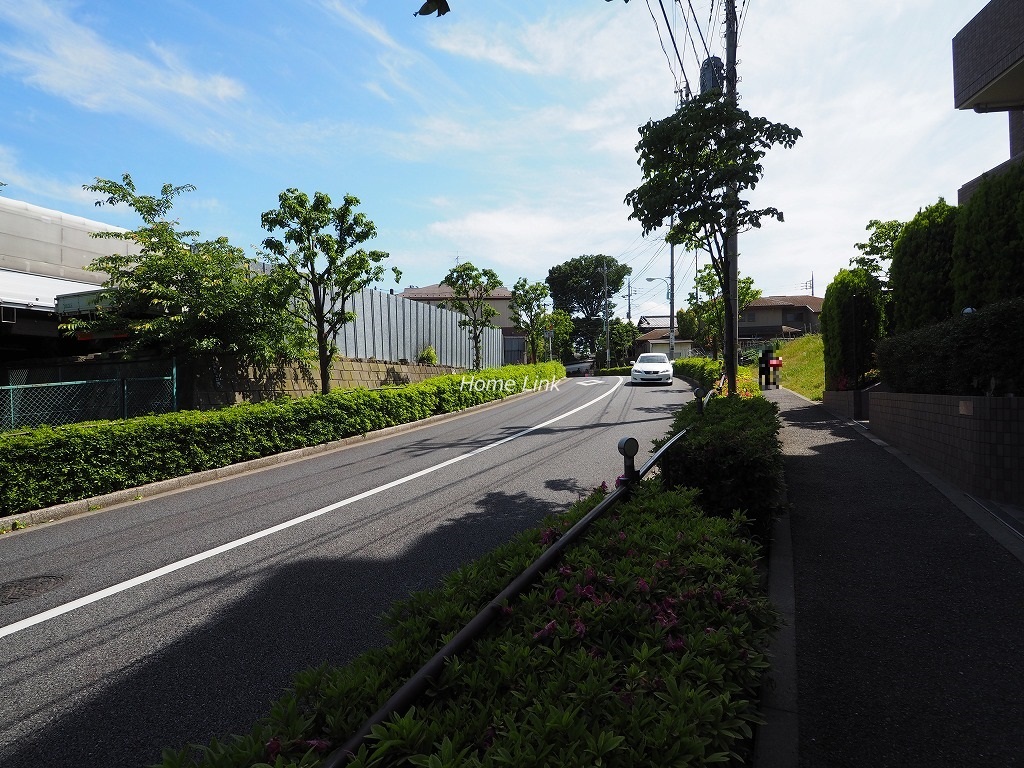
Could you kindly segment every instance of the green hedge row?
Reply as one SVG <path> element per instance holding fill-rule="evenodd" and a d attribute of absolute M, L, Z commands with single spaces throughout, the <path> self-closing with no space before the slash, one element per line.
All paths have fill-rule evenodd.
<path fill-rule="evenodd" d="M 664 492 L 656 481 L 642 484 L 633 500 L 594 522 L 585 537 L 567 550 L 558 568 L 547 573 L 464 654 L 449 661 L 441 678 L 414 708 L 377 727 L 349 764 L 356 768 L 392 766 L 488 766 L 699 765 L 748 759 L 752 724 L 757 722 L 758 685 L 768 664 L 764 651 L 779 620 L 759 588 L 758 546 L 742 535 L 739 518 L 709 518 L 694 504 L 695 491 Z M 343 668 L 324 666 L 298 674 L 293 688 L 249 734 L 228 741 L 164 752 L 162 768 L 311 767 L 341 743 L 485 604 L 596 502 L 594 496 L 451 575 L 439 589 L 416 594 L 389 612 L 390 645 L 364 654 Z"/>
<path fill-rule="evenodd" d="M 443 376 L 415 384 L 377 390 L 337 390 L 329 394 L 257 404 L 242 404 L 218 411 L 190 411 L 125 420 L 38 428 L 29 431 L 0 433 L 0 517 L 38 509 L 335 440 L 466 408 L 533 387 L 538 380 L 557 381 L 566 374 L 562 364 L 554 362 L 528 366 L 509 366 L 472 373 Z"/>
<path fill-rule="evenodd" d="M 689 357 L 673 360 L 674 375 L 697 382 L 695 383 L 707 392 L 716 387 L 722 375 L 724 360 L 701 357 Z"/>
<path fill-rule="evenodd" d="M 1024 339 L 1024 297 L 989 305 L 973 313 L 881 340 L 876 349 L 877 363 L 883 382 L 894 391 L 923 394 L 963 395 L 1024 395 L 1024 350 L 1017 346 L 1017 340 Z"/>
<path fill-rule="evenodd" d="M 716 397 L 708 402 L 704 416 L 699 415 L 696 401 L 691 401 L 675 415 L 670 436 L 687 429 L 687 435 L 672 445 L 661 465 L 661 477 L 666 488 L 693 487 L 701 489 L 700 505 L 710 515 L 729 517 L 737 510 L 742 510 L 750 521 L 752 534 L 767 543 L 772 516 L 781 511 L 784 497 L 784 486 L 781 445 L 779 439 L 778 406 L 762 397 Z"/>

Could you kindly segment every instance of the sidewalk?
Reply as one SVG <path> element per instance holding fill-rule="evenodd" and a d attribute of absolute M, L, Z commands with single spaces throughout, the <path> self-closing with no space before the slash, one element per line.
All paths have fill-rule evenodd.
<path fill-rule="evenodd" d="M 767 725 L 760 728 L 756 768 L 924 767 L 1024 766 L 1024 539 L 976 502 L 900 452 L 880 442 L 861 426 L 836 418 L 822 406 L 784 389 L 764 393 L 779 405 L 783 423 L 782 438 L 790 512 L 777 527 L 770 566 L 772 598 L 789 618 L 774 648 L 774 666 L 764 703 Z"/>

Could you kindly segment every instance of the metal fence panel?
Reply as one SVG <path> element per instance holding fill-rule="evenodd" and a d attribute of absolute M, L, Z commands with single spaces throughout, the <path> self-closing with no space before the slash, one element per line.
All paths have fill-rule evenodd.
<path fill-rule="evenodd" d="M 352 297 L 350 307 L 357 317 L 340 329 L 336 339 L 340 355 L 351 358 L 374 358 L 390 362 L 415 361 L 428 345 L 434 348 L 440 364 L 454 367 L 469 368 L 473 366 L 473 350 L 468 330 L 457 326 L 462 314 L 370 289 L 365 289 Z M 484 329 L 482 343 L 482 364 L 486 367 L 500 366 L 503 361 L 503 343 L 501 330 L 496 328 Z"/>

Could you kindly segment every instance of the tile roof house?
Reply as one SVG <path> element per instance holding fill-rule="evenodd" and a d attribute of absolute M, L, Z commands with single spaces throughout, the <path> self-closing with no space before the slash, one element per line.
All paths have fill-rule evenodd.
<path fill-rule="evenodd" d="M 823 298 L 814 296 L 770 296 L 757 299 L 749 303 L 739 317 L 739 338 L 749 340 L 794 337 L 810 333 L 820 333 L 820 315 Z"/>

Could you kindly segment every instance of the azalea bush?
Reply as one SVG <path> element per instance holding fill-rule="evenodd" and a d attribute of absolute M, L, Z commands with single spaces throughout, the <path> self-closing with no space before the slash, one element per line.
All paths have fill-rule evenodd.
<path fill-rule="evenodd" d="M 377 726 L 349 764 L 353 766 L 616 765 L 702 765 L 748 759 L 760 681 L 768 665 L 764 651 L 779 619 L 760 590 L 757 545 L 744 536 L 741 517 L 708 517 L 698 508 L 693 490 L 664 491 L 657 482 L 645 482 L 630 501 L 595 521 L 584 537 L 521 598 L 506 605 L 499 620 L 462 655 L 451 659 L 431 690 L 414 707 Z M 298 674 L 293 689 L 251 733 L 228 741 L 164 752 L 163 768 L 234 766 L 315 766 L 326 753 L 342 744 L 417 669 L 517 575 L 597 502 L 594 496 L 452 574 L 439 589 L 413 595 L 389 611 L 390 645 L 365 654 L 346 667 L 321 667 Z"/>
<path fill-rule="evenodd" d="M 408 385 L 377 390 L 355 389 L 265 403 L 243 403 L 216 411 L 190 411 L 120 420 L 48 427 L 0 434 L 0 517 L 33 510 L 340 439 L 467 408 L 538 386 L 537 381 L 557 381 L 565 375 L 564 367 L 558 362 L 526 366 L 508 366 L 465 374 L 451 374 Z"/>

